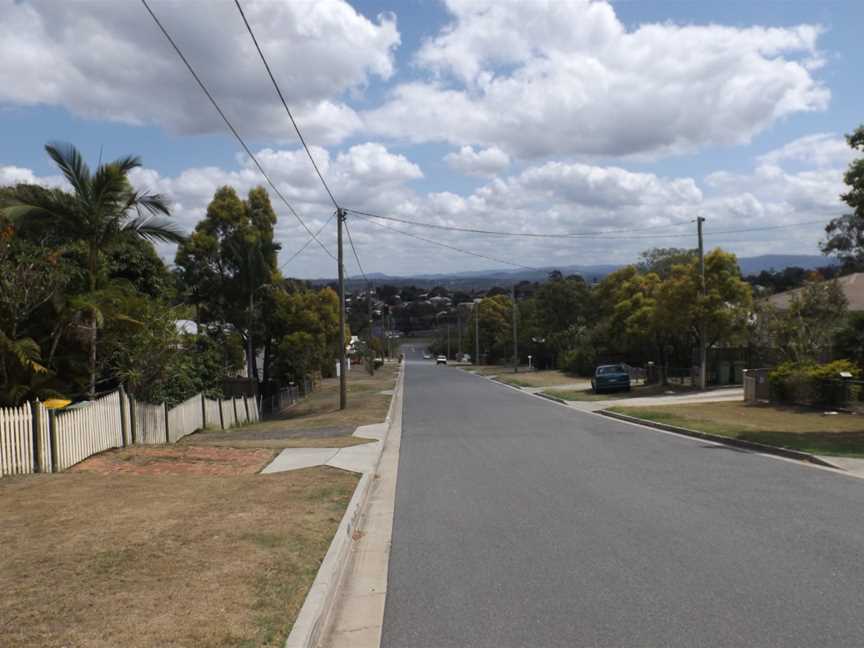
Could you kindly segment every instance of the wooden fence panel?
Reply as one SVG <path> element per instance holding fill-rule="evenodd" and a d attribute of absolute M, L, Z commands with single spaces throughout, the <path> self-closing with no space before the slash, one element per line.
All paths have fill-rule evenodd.
<path fill-rule="evenodd" d="M 222 414 L 223 428 L 226 429 L 236 426 L 236 420 L 234 412 L 234 407 L 233 400 L 221 400 L 220 403 Z"/>
<path fill-rule="evenodd" d="M 258 410 L 257 399 L 253 396 L 248 396 L 244 398 L 244 399 L 248 413 L 248 421 L 251 423 L 257 423 L 260 419 Z"/>
<path fill-rule="evenodd" d="M 221 421 L 219 405 L 219 401 L 214 399 L 204 398 L 204 406 L 206 419 L 205 424 L 206 427 L 221 428 Z"/>
<path fill-rule="evenodd" d="M 94 454 L 122 445 L 120 413 L 120 394 L 115 392 L 85 406 L 71 410 L 59 412 L 56 417 L 56 430 L 58 455 L 55 459 L 57 469 L 64 470 Z"/>
<path fill-rule="evenodd" d="M 51 446 L 49 411 L 41 402 L 37 401 L 32 404 L 32 411 L 35 418 L 34 423 L 35 433 L 38 438 L 38 456 L 35 458 L 38 465 L 39 472 L 46 473 L 51 473 L 53 468 Z"/>
<path fill-rule="evenodd" d="M 0 408 L 0 475 L 28 474 L 33 472 L 32 413 L 29 404 L 14 408 Z"/>
<path fill-rule="evenodd" d="M 194 432 L 203 428 L 201 400 L 201 396 L 197 395 L 172 408 L 168 413 L 169 442 L 175 443 L 182 438 Z"/>
<path fill-rule="evenodd" d="M 165 417 L 165 411 L 163 405 L 157 405 L 134 401 L 136 436 L 136 444 L 163 444 L 166 442 Z"/>
<path fill-rule="evenodd" d="M 246 410 L 245 401 L 244 397 L 238 397 L 233 399 L 237 422 L 238 425 L 242 425 L 248 423 L 248 418 Z"/>

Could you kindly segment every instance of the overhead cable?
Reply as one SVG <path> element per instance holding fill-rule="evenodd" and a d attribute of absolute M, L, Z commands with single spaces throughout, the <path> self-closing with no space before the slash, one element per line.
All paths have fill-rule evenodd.
<path fill-rule="evenodd" d="M 306 231 L 331 258 L 336 258 L 318 238 L 312 231 L 271 179 L 242 137 L 226 115 L 167 30 L 153 11 L 146 0 L 140 0 L 149 14 L 185 65 L 229 129 L 258 169 L 272 189 Z"/>
<path fill-rule="evenodd" d="M 264 54 L 240 4 L 239 0 L 235 0 L 235 4 L 250 35 L 257 51 L 263 63 L 273 85 L 288 115 L 296 133 L 306 152 L 323 186 L 334 206 L 338 209 L 339 206 L 333 194 L 323 176 L 304 138 L 294 117 L 272 72 L 269 64 Z"/>

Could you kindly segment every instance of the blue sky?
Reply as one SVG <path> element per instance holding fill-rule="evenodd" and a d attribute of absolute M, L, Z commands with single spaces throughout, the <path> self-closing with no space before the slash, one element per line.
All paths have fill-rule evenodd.
<path fill-rule="evenodd" d="M 689 232 L 689 219 L 704 214 L 707 232 L 785 225 L 789 228 L 714 239 L 741 255 L 784 252 L 817 253 L 822 225 L 793 225 L 840 214 L 841 173 L 851 157 L 841 138 L 864 120 L 860 84 L 860 25 L 864 23 L 864 2 L 542 2 L 516 3 L 387 1 L 247 2 L 243 4 L 335 193 L 344 205 L 424 223 L 550 233 L 656 227 L 659 237 L 588 241 L 494 238 L 405 227 L 408 231 L 499 259 L 494 262 L 427 245 L 355 219 L 352 227 L 366 270 L 393 273 L 436 272 L 501 267 L 508 261 L 531 265 L 631 261 L 645 247 L 691 244 L 690 240 L 659 236 Z M 141 155 L 145 167 L 133 181 L 171 197 L 179 223 L 191 230 L 216 187 L 230 183 L 242 192 L 261 182 L 138 2 L 62 4 L 53 2 L 0 0 L 0 102 L 0 182 L 58 180 L 41 147 L 51 139 L 75 142 L 92 162 L 129 153 Z M 153 1 L 155 9 L 291 202 L 314 228 L 323 224 L 330 211 L 311 173 L 231 2 L 178 4 Z M 312 245 L 284 271 L 295 276 L 333 275 L 330 259 Z M 284 260 L 305 242 L 305 233 L 278 204 Z"/>

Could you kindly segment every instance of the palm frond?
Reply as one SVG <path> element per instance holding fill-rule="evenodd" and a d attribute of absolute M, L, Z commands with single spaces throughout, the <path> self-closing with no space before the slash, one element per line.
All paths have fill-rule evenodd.
<path fill-rule="evenodd" d="M 37 342 L 31 338 L 22 338 L 14 340 L 7 336 L 4 332 L 0 331 L 0 351 L 4 351 L 13 357 L 22 366 L 36 373 L 47 373 L 49 370 L 38 361 L 41 360 L 41 350 Z"/>
<path fill-rule="evenodd" d="M 144 215 L 139 213 L 139 216 L 125 223 L 122 230 L 132 231 L 143 238 L 154 241 L 180 243 L 186 239 L 185 233 L 182 229 L 169 219 L 153 215 Z"/>
<path fill-rule="evenodd" d="M 55 163 L 78 194 L 83 197 L 90 198 L 91 175 L 90 170 L 78 149 L 69 143 L 59 142 L 54 142 L 46 145 L 45 150 Z"/>

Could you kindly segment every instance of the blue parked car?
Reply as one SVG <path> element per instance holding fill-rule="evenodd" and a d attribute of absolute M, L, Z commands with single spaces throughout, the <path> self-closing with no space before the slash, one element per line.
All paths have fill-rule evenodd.
<path fill-rule="evenodd" d="M 617 391 L 621 390 L 628 391 L 631 389 L 629 372 L 626 366 L 622 364 L 615 364 L 613 365 L 601 365 L 596 368 L 594 377 L 592 378 L 591 383 L 594 393 L 599 393 L 602 391 Z"/>

